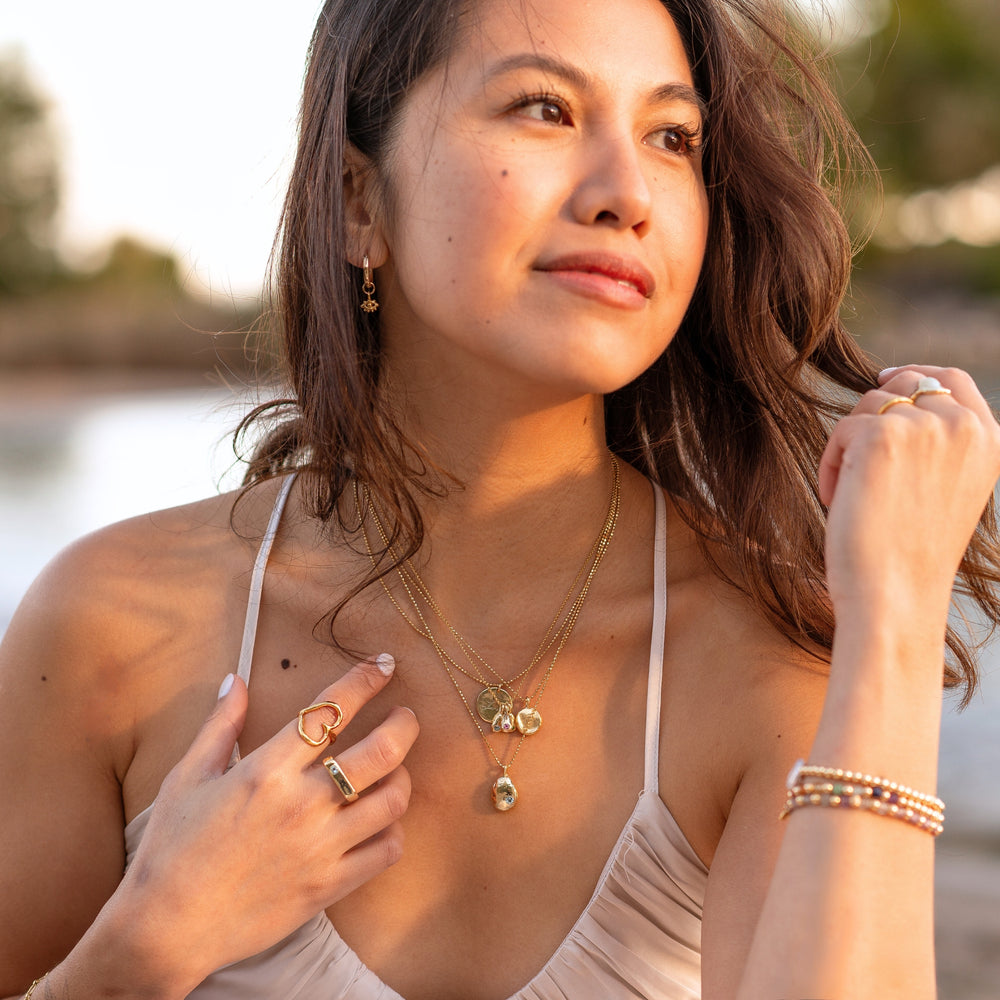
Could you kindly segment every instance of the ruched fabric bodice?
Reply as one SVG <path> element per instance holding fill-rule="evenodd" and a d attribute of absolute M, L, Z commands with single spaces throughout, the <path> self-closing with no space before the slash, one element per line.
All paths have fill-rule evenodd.
<path fill-rule="evenodd" d="M 647 706 L 644 788 L 615 845 L 585 910 L 543 968 L 509 1000 L 697 1000 L 700 996 L 700 956 L 701 918 L 708 873 L 658 794 L 658 754 L 663 645 L 666 610 L 665 563 L 665 507 L 661 491 L 655 487 L 656 511 L 654 607 Z M 321 913 L 266 951 L 213 973 L 190 996 L 198 1000 L 405 1000 L 363 964 L 355 952 L 344 942 L 325 913 Z M 239 672 L 248 681 L 266 560 L 292 480 L 290 476 L 281 491 L 255 566 Z M 128 865 L 132 861 L 153 806 L 133 818 L 124 831 Z"/>

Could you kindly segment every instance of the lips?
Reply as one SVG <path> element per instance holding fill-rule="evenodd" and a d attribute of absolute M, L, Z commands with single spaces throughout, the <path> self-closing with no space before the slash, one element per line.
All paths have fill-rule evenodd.
<path fill-rule="evenodd" d="M 535 265 L 537 270 L 548 272 L 558 272 L 600 275 L 632 289 L 648 300 L 655 290 L 655 280 L 651 273 L 635 259 L 601 252 L 585 252 L 564 255 L 550 259 Z"/>

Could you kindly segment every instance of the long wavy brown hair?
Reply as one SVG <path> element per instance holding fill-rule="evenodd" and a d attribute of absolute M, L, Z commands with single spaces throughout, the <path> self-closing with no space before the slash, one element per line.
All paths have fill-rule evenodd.
<path fill-rule="evenodd" d="M 669 348 L 642 376 L 604 398 L 608 446 L 672 493 L 718 573 L 740 588 L 779 629 L 807 648 L 831 649 L 835 622 L 824 582 L 825 512 L 817 493 L 817 467 L 831 427 L 876 380 L 876 369 L 841 323 L 840 314 L 849 279 L 853 248 L 842 216 L 844 193 L 858 177 L 875 178 L 868 153 L 845 118 L 809 34 L 793 24 L 781 0 L 662 0 L 684 41 L 697 89 L 708 107 L 702 163 L 711 213 L 707 252 L 694 298 Z M 283 337 L 288 397 L 257 407 L 240 426 L 238 441 L 251 429 L 264 436 L 251 457 L 247 485 L 295 468 L 308 470 L 310 511 L 325 523 L 340 522 L 338 502 L 355 474 L 390 517 L 397 560 L 417 552 L 424 536 L 417 495 L 435 489 L 422 449 L 405 438 L 380 394 L 380 335 L 378 313 L 362 313 L 359 272 L 347 262 L 342 172 L 348 143 L 365 155 L 387 185 L 392 179 L 382 173 L 407 91 L 417 78 L 445 61 L 471 7 L 469 0 L 328 0 L 312 37 L 302 105 L 297 153 L 272 264 L 272 324 Z M 993 502 L 989 503 L 962 563 L 955 590 L 990 633 L 1000 618 L 1000 553 Z M 965 701 L 977 685 L 975 650 L 988 636 L 949 626 L 945 684 L 965 684 Z M 354 591 L 329 616 L 331 625 Z"/>

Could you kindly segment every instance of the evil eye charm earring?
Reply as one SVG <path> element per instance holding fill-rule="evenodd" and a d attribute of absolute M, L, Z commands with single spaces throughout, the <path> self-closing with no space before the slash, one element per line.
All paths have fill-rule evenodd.
<path fill-rule="evenodd" d="M 379 306 L 378 302 L 373 296 L 375 290 L 375 286 L 372 277 L 373 277 L 368 255 L 366 254 L 363 259 L 363 273 L 364 279 L 362 287 L 362 291 L 366 297 L 361 303 L 361 309 L 367 313 L 372 313 L 378 310 Z"/>

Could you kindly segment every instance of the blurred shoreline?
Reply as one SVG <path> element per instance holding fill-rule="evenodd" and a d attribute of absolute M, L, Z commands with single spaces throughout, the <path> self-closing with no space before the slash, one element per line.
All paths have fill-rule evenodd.
<path fill-rule="evenodd" d="M 8 425 L 16 422 L 20 416 L 27 420 L 36 411 L 66 410 L 82 399 L 142 394 L 175 389 L 224 388 L 221 377 L 215 373 L 181 369 L 43 368 L 0 369 L 0 415 Z"/>

